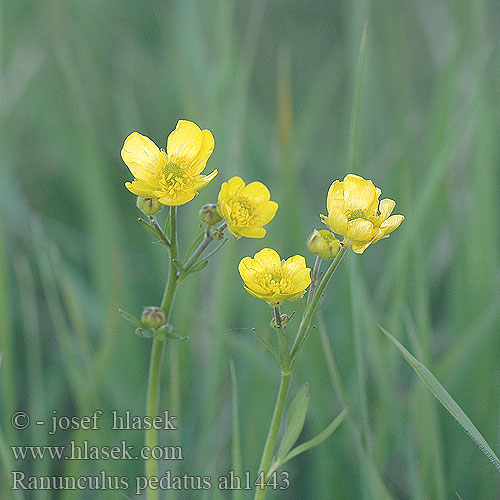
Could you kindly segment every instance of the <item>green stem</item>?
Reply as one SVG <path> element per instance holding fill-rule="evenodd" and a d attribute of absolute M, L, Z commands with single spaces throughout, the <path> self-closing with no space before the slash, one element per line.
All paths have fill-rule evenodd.
<path fill-rule="evenodd" d="M 323 278 L 319 284 L 310 303 L 307 307 L 300 324 L 291 352 L 292 361 L 293 360 L 304 339 L 314 314 L 319 304 L 319 301 L 326 286 L 342 260 L 348 248 L 349 247 L 342 247 L 326 272 Z"/>
<path fill-rule="evenodd" d="M 278 433 L 283 415 L 289 387 L 291 375 L 290 373 L 286 374 L 282 372 L 280 386 L 269 430 L 259 467 L 259 474 L 263 474 L 259 478 L 261 483 L 265 484 L 266 480 L 266 476 L 270 468 L 274 449 L 276 444 Z M 265 487 L 257 486 L 254 498 L 254 500 L 265 500 L 266 491 Z"/>
<path fill-rule="evenodd" d="M 280 305 L 275 305 L 277 306 L 273 306 L 273 314 L 275 322 L 278 340 L 280 364 L 282 372 L 286 373 L 290 373 L 291 369 L 290 361 L 291 361 L 289 348 L 284 331 L 282 323 L 281 316 Z"/>
<path fill-rule="evenodd" d="M 160 383 L 162 363 L 165 347 L 165 339 L 157 337 L 153 339 L 150 362 L 147 394 L 146 415 L 154 418 L 159 413 L 160 395 Z M 170 207 L 170 260 L 169 275 L 162 301 L 161 306 L 165 314 L 167 324 L 169 322 L 177 286 L 177 272 L 174 263 L 178 253 L 177 240 L 177 211 L 176 207 Z M 158 445 L 158 431 L 153 428 L 146 430 L 145 437 L 145 445 L 152 448 Z M 145 473 L 147 478 L 153 477 L 158 475 L 157 461 L 152 458 L 148 458 L 145 463 Z M 158 500 L 159 496 L 159 490 L 148 489 L 147 494 L 147 500 Z"/>
<path fill-rule="evenodd" d="M 198 258 L 214 239 L 214 235 L 212 229 L 213 228 L 209 228 L 204 238 L 200 244 L 196 249 L 188 260 L 184 265 L 186 271 L 195 264 Z M 227 223 L 225 222 L 215 228 L 219 231 L 223 231 L 227 227 Z"/>
<path fill-rule="evenodd" d="M 315 262 L 313 267 L 311 279 L 312 279 L 311 285 L 308 294 L 307 306 L 308 305 L 310 304 L 315 292 L 317 286 L 319 281 L 319 276 L 322 258 L 318 255 L 319 256 L 316 256 Z"/>

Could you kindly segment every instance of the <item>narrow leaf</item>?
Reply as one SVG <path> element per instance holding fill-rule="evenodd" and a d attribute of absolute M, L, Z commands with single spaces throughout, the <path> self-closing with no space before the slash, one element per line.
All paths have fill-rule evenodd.
<path fill-rule="evenodd" d="M 119 309 L 119 314 L 127 321 L 131 323 L 135 326 L 139 328 L 143 327 L 142 323 L 135 317 L 131 314 L 123 310 L 124 309 Z"/>
<path fill-rule="evenodd" d="M 196 249 L 204 238 L 206 234 L 206 232 L 205 231 L 200 233 L 191 246 L 188 251 L 185 258 L 185 261 L 188 261 Z"/>
<path fill-rule="evenodd" d="M 329 437 L 338 427 L 342 422 L 348 413 L 348 409 L 346 407 L 322 432 L 310 440 L 296 447 L 288 453 L 284 460 L 280 463 L 283 464 L 287 462 L 296 456 L 317 446 Z"/>
<path fill-rule="evenodd" d="M 211 251 L 207 254 L 204 258 L 208 260 L 211 257 L 229 240 L 226 238 L 225 238 Z"/>
<path fill-rule="evenodd" d="M 179 283 L 184 279 L 186 275 L 186 271 L 181 261 L 177 259 L 173 259 L 172 262 L 176 269 L 178 274 L 178 283 Z"/>
<path fill-rule="evenodd" d="M 258 338 L 267 348 L 278 362 L 279 364 L 280 362 L 279 355 L 275 349 L 265 337 L 258 331 L 254 328 L 252 328 L 253 331 Z"/>
<path fill-rule="evenodd" d="M 479 431 L 451 396 L 429 370 L 408 351 L 405 347 L 380 325 L 378 325 L 383 334 L 396 346 L 405 359 L 424 383 L 434 395 L 464 429 L 475 443 L 491 461 L 498 470 L 500 470 L 500 461 Z"/>
<path fill-rule="evenodd" d="M 309 388 L 309 383 L 304 383 L 290 405 L 287 415 L 285 432 L 281 441 L 277 456 L 278 461 L 282 460 L 288 453 L 296 442 L 300 435 L 304 426 L 305 420 L 309 406 L 310 397 L 308 392 Z"/>
<path fill-rule="evenodd" d="M 147 222 L 141 218 L 139 218 L 138 221 L 141 226 L 147 231 L 151 234 L 159 241 L 164 244 L 165 244 L 161 236 L 155 228 L 153 227 Z"/>
<path fill-rule="evenodd" d="M 193 273 L 195 272 L 202 271 L 208 264 L 208 260 L 205 260 L 189 268 L 189 273 Z"/>

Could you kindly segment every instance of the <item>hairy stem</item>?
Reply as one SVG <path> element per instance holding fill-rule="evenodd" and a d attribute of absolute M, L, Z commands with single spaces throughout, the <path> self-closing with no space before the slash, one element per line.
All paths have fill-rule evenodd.
<path fill-rule="evenodd" d="M 146 415 L 155 418 L 159 412 L 160 396 L 160 383 L 162 363 L 165 347 L 165 340 L 162 338 L 154 337 L 152 346 L 149 371 L 147 396 L 146 411 Z M 176 207 L 170 207 L 170 260 L 169 275 L 161 305 L 162 310 L 164 311 L 167 324 L 169 321 L 177 286 L 177 272 L 174 263 L 178 253 L 177 242 L 177 211 Z M 146 430 L 145 437 L 145 445 L 152 448 L 158 445 L 158 431 L 153 428 Z M 145 460 L 145 469 L 146 477 L 149 478 L 158 475 L 157 462 L 152 458 Z M 147 500 L 158 500 L 159 496 L 159 490 L 148 489 L 147 494 Z"/>

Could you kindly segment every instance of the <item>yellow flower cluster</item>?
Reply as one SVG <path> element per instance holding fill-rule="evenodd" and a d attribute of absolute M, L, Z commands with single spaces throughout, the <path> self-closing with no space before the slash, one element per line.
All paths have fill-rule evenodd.
<path fill-rule="evenodd" d="M 141 206 L 145 206 L 147 213 L 156 211 L 158 203 L 170 206 L 182 205 L 188 202 L 217 175 L 217 169 L 208 175 L 201 175 L 214 148 L 214 139 L 210 130 L 201 130 L 194 122 L 179 120 L 175 130 L 168 136 L 166 151 L 157 147 L 153 141 L 135 131 L 126 138 L 121 153 L 122 158 L 136 180 L 125 183 L 128 190 L 140 197 Z M 382 191 L 371 182 L 355 174 L 347 174 L 343 181 L 336 180 L 331 184 L 327 197 L 328 215 L 321 215 L 323 222 L 336 234 L 344 237 L 343 246 L 352 246 L 353 251 L 360 254 L 370 245 L 386 237 L 399 226 L 404 219 L 403 215 L 391 215 L 396 203 L 390 199 L 379 200 Z M 240 177 L 235 176 L 222 184 L 218 197 L 217 205 L 205 205 L 211 209 L 209 223 L 216 223 L 219 216 L 225 220 L 230 233 L 235 237 L 262 238 L 267 234 L 263 226 L 273 220 L 279 205 L 271 200 L 268 188 L 260 182 L 245 183 Z M 266 301 L 271 305 L 277 305 L 287 299 L 294 300 L 301 297 L 311 282 L 310 271 L 306 266 L 304 257 L 297 255 L 282 262 L 277 252 L 268 247 L 255 254 L 254 258 L 246 257 L 239 263 L 239 271 L 248 292 Z M 333 258 L 339 251 L 341 243 L 327 230 L 314 231 L 308 240 L 308 246 L 311 251 L 323 258 Z"/>
<path fill-rule="evenodd" d="M 285 300 L 297 300 L 302 296 L 311 282 L 310 269 L 306 267 L 305 257 L 298 255 L 291 257 L 283 262 L 276 250 L 265 248 L 255 254 L 254 258 L 246 257 L 239 262 L 239 272 L 244 282 L 246 290 L 251 294 L 265 301 L 270 305 L 279 305 Z"/>
<path fill-rule="evenodd" d="M 207 176 L 201 175 L 214 148 L 214 138 L 209 130 L 202 130 L 195 124 L 189 121 L 179 120 L 175 129 L 167 138 L 167 150 L 159 149 L 152 140 L 135 131 L 127 137 L 122 149 L 121 154 L 123 160 L 136 180 L 126 183 L 126 187 L 133 193 L 139 196 L 147 198 L 157 198 L 162 205 L 173 206 L 182 205 L 190 201 L 198 194 L 198 190 L 207 185 L 217 174 L 217 169 Z"/>
<path fill-rule="evenodd" d="M 360 254 L 370 245 L 386 237 L 399 226 L 404 219 L 403 215 L 391 215 L 396 203 L 390 199 L 384 199 L 379 202 L 381 190 L 375 187 L 372 181 L 353 174 L 347 174 L 343 181 L 336 180 L 331 184 L 327 197 L 327 204 L 328 216 L 321 215 L 323 222 L 335 233 L 345 237 L 344 246 L 352 246 L 353 251 Z"/>

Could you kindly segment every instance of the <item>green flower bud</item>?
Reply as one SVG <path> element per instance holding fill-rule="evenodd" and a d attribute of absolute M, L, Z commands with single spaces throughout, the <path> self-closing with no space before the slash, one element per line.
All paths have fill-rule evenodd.
<path fill-rule="evenodd" d="M 314 230 L 307 241 L 307 245 L 310 251 L 315 254 L 324 259 L 331 259 L 336 257 L 340 249 L 341 243 L 329 230 Z"/>
<path fill-rule="evenodd" d="M 166 323 L 166 318 L 164 313 L 161 308 L 152 306 L 147 306 L 149 307 L 145 307 L 141 316 L 141 322 L 147 327 L 155 329 L 160 327 Z"/>
<path fill-rule="evenodd" d="M 158 198 L 146 198 L 139 196 L 137 198 L 137 207 L 146 215 L 152 215 L 154 214 L 163 208 L 163 206 L 158 200 Z"/>
<path fill-rule="evenodd" d="M 206 204 L 200 209 L 199 216 L 200 220 L 205 223 L 209 226 L 213 226 L 222 220 L 221 216 L 217 213 L 217 204 Z"/>

